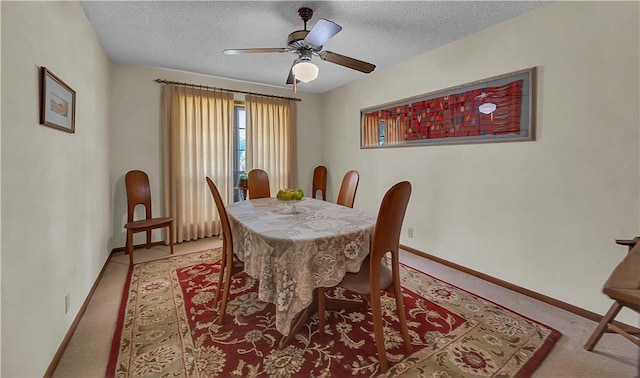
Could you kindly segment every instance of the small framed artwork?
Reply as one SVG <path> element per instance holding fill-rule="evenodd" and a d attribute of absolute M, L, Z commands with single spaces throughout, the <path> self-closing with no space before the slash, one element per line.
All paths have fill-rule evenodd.
<path fill-rule="evenodd" d="M 533 67 L 405 99 L 361 110 L 361 148 L 407 147 L 414 146 L 492 142 L 529 141 L 535 140 L 535 129 L 536 67 Z"/>
<path fill-rule="evenodd" d="M 40 123 L 47 126 L 71 133 L 75 133 L 75 120 L 76 92 L 60 79 L 45 67 L 41 67 L 41 90 L 40 113 Z"/>

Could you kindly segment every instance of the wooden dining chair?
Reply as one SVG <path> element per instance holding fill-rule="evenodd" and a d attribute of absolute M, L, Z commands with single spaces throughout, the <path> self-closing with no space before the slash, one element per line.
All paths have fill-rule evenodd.
<path fill-rule="evenodd" d="M 268 198 L 270 197 L 269 179 L 267 174 L 264 170 L 260 169 L 252 169 L 248 174 L 248 183 L 249 199 Z"/>
<path fill-rule="evenodd" d="M 399 276 L 399 242 L 402 224 L 411 192 L 411 183 L 404 181 L 396 184 L 388 190 L 383 199 L 380 207 L 372 240 L 370 254 L 364 261 L 359 272 L 355 273 L 347 273 L 338 286 L 361 296 L 371 307 L 377 351 L 380 367 L 380 373 L 385 373 L 388 368 L 384 339 L 382 313 L 380 294 L 381 290 L 389 291 L 392 289 L 395 299 L 401 331 L 407 353 L 413 351 L 407 327 Z M 318 292 L 319 333 L 324 335 L 325 315 L 325 293 L 326 289 L 321 287 Z M 389 268 L 382 260 L 389 252 L 391 256 L 391 267 Z"/>
<path fill-rule="evenodd" d="M 322 200 L 326 202 L 326 191 L 327 171 L 327 167 L 320 165 L 315 168 L 313 173 L 312 194 L 312 198 L 316 198 L 317 192 L 319 191 L 321 192 Z"/>
<path fill-rule="evenodd" d="M 130 264 L 133 264 L 133 255 L 134 251 L 133 240 L 133 234 L 141 232 L 146 232 L 146 247 L 148 250 L 151 246 L 152 229 L 168 228 L 170 253 L 174 254 L 174 219 L 170 217 L 164 217 L 152 218 L 151 194 L 148 176 L 145 172 L 138 170 L 131 170 L 125 176 L 125 181 L 127 200 L 127 223 L 123 226 L 127 230 L 126 243 L 126 250 L 129 255 Z M 145 209 L 145 218 L 140 220 L 134 220 L 135 214 L 135 209 L 137 205 L 142 205 Z"/>
<path fill-rule="evenodd" d="M 359 181 L 359 175 L 358 171 L 354 170 L 350 170 L 344 175 L 338 195 L 336 203 L 340 205 L 352 208 L 355 200 L 355 197 Z"/>
<path fill-rule="evenodd" d="M 226 209 L 218 190 L 213 181 L 207 176 L 206 180 L 214 199 L 215 204 L 221 220 L 223 241 L 223 253 L 220 270 L 218 277 L 218 282 L 214 298 L 213 307 L 216 308 L 221 292 L 222 296 L 221 305 L 217 324 L 222 324 L 226 310 L 231 282 L 232 278 L 243 272 L 244 267 L 244 263 L 238 259 L 233 252 L 233 242 L 231 229 Z"/>
<path fill-rule="evenodd" d="M 632 240 L 616 240 L 617 244 L 628 246 L 628 251 L 626 256 L 615 268 L 604 285 L 602 291 L 614 301 L 607 313 L 602 319 L 586 343 L 584 347 L 587 351 L 592 351 L 602 336 L 606 332 L 615 332 L 637 345 L 640 346 L 640 335 L 637 329 L 620 324 L 616 324 L 614 320 L 618 313 L 625 307 L 640 313 L 640 237 L 637 237 Z"/>

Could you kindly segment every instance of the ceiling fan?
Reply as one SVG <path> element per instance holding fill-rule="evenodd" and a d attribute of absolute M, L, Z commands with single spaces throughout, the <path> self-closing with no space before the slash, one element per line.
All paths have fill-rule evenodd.
<path fill-rule="evenodd" d="M 297 82 L 310 82 L 318 77 L 318 67 L 310 61 L 313 55 L 319 56 L 323 60 L 365 73 L 370 73 L 375 69 L 375 65 L 350 57 L 322 49 L 324 44 L 331 38 L 341 31 L 342 27 L 331 21 L 322 18 L 317 21 L 311 30 L 307 30 L 307 22 L 312 18 L 313 12 L 310 8 L 303 7 L 298 10 L 298 17 L 304 21 L 304 30 L 295 31 L 288 35 L 287 47 L 279 48 L 258 48 L 236 49 L 224 49 L 223 53 L 229 55 L 249 53 L 277 53 L 292 52 L 298 56 L 292 64 L 286 84 L 293 84 L 293 89 L 295 93 Z"/>

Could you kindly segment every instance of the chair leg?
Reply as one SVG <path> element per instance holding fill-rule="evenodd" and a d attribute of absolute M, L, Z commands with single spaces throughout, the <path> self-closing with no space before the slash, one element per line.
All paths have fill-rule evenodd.
<path fill-rule="evenodd" d="M 174 254 L 174 222 L 172 221 L 169 225 L 169 235 L 170 253 L 173 254 Z"/>
<path fill-rule="evenodd" d="M 319 287 L 318 289 L 317 287 L 318 302 L 318 306 L 319 328 L 319 333 L 320 335 L 324 335 L 325 325 L 325 314 L 326 306 L 325 299 L 326 301 L 325 294 L 325 288 L 323 287 Z"/>
<path fill-rule="evenodd" d="M 616 301 L 610 308 L 606 315 L 602 319 L 597 327 L 589 339 L 583 347 L 588 351 L 592 351 L 596 344 L 600 339 L 604 333 L 607 329 L 608 323 L 612 321 L 622 308 L 622 305 Z"/>
<path fill-rule="evenodd" d="M 214 298 L 213 307 L 216 308 L 219 298 L 221 290 L 222 292 L 223 279 L 225 274 L 226 260 L 226 252 L 224 248 L 223 249 L 223 255 L 221 259 L 220 271 L 219 272 L 218 277 L 218 281 Z"/>
<path fill-rule="evenodd" d="M 624 329 L 613 324 L 608 324 L 608 328 L 609 330 L 617 333 L 638 346 L 640 346 L 640 340 L 639 336 L 635 336 L 633 335 L 638 335 L 638 333 L 634 333 L 632 334 L 628 332 Z"/>
<path fill-rule="evenodd" d="M 152 232 L 151 230 L 147 230 L 146 235 L 146 241 L 147 241 L 146 245 L 146 249 L 149 249 L 151 246 L 151 240 Z"/>
<path fill-rule="evenodd" d="M 406 319 L 406 314 L 404 308 L 403 302 L 403 298 L 400 285 L 396 280 L 394 283 L 394 291 L 399 321 L 405 345 L 405 349 L 408 354 L 413 350 L 411 340 L 409 336 Z"/>
<path fill-rule="evenodd" d="M 127 251 L 129 255 L 130 265 L 133 265 L 133 255 L 134 251 L 133 244 L 133 233 L 131 229 L 127 229 Z"/>
<path fill-rule="evenodd" d="M 233 256 L 228 253 L 225 253 L 226 257 L 226 266 L 224 272 L 224 290 L 222 294 L 222 301 L 217 324 L 220 325 L 222 324 L 225 316 L 228 299 L 231 283 L 233 263 Z"/>
<path fill-rule="evenodd" d="M 387 372 L 388 368 L 388 364 L 386 356 L 386 349 L 384 339 L 380 293 L 379 289 L 377 292 L 373 291 L 371 292 L 370 305 L 372 311 L 372 315 L 374 328 L 375 340 L 380 368 L 379 369 L 379 373 L 383 374 Z"/>

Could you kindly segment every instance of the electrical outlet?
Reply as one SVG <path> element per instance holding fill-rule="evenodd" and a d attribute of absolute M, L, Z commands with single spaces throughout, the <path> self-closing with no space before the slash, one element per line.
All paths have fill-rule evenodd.
<path fill-rule="evenodd" d="M 68 311 L 70 306 L 70 295 L 68 292 L 65 296 L 64 301 L 65 299 L 65 314 L 69 312 Z"/>
<path fill-rule="evenodd" d="M 409 238 L 413 238 L 413 229 L 414 228 L 410 227 L 408 229 L 408 236 Z"/>

